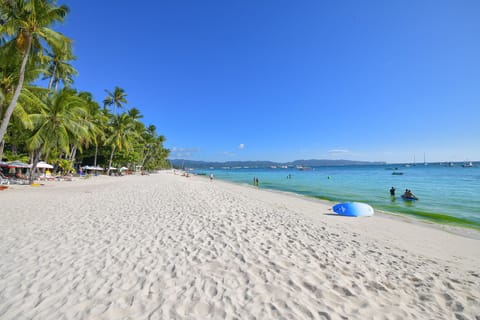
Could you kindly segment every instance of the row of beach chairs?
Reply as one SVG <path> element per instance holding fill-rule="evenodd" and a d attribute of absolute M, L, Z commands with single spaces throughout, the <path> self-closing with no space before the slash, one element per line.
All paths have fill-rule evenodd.
<path fill-rule="evenodd" d="M 11 176 L 7 176 L 0 172 L 0 185 L 4 185 L 17 184 L 24 185 L 29 184 L 29 181 L 27 176 L 21 175 Z M 68 176 L 47 176 L 43 175 L 35 178 L 35 180 L 40 181 L 72 181 L 72 177 Z"/>

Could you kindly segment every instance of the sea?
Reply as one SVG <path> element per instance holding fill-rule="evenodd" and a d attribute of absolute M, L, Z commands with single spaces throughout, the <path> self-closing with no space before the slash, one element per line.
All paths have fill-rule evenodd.
<path fill-rule="evenodd" d="M 299 168 L 290 167 L 256 168 L 226 168 L 194 169 L 194 173 L 205 175 L 213 174 L 214 178 L 241 184 L 254 185 L 254 178 L 258 179 L 258 187 L 262 188 L 289 192 L 337 203 L 354 201 L 368 203 L 377 210 L 424 219 L 438 223 L 450 224 L 480 229 L 480 163 L 473 163 L 473 167 L 465 167 L 460 164 L 432 164 L 410 165 L 401 164 L 348 166 L 330 166 Z M 404 201 L 401 196 L 406 189 L 410 189 L 418 199 L 413 201 Z M 395 196 L 391 196 L 389 191 L 393 186 L 396 190 Z"/>

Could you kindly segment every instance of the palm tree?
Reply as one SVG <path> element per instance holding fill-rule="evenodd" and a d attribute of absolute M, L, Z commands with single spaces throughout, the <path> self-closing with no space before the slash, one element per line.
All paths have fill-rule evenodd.
<path fill-rule="evenodd" d="M 123 107 L 124 106 L 122 105 L 127 103 L 126 96 L 127 96 L 124 90 L 125 89 L 119 88 L 117 85 L 112 93 L 111 91 L 105 90 L 107 93 L 107 97 L 103 100 L 104 105 L 104 109 L 106 106 L 114 106 L 114 114 L 118 115 L 118 109 Z"/>
<path fill-rule="evenodd" d="M 13 41 L 0 44 L 0 121 L 1 122 L 10 101 L 13 96 L 19 77 L 18 73 L 22 58 L 18 53 L 18 49 Z M 24 108 L 25 99 L 25 95 L 39 89 L 38 87 L 28 86 L 23 86 L 16 105 L 11 116 L 14 118 L 19 116 L 21 117 L 20 121 L 22 122 L 26 120 L 25 115 L 28 110 Z M 26 84 L 37 78 L 40 73 L 40 69 L 34 66 L 38 63 L 38 59 L 30 59 L 26 68 L 24 78 Z M 4 138 L 0 142 L 0 160 L 3 156 L 3 147 L 8 137 L 4 134 Z M 14 126 L 8 126 L 9 130 L 13 130 Z"/>
<path fill-rule="evenodd" d="M 80 118 L 81 124 L 85 130 L 85 135 L 80 136 L 72 140 L 71 151 L 68 159 L 71 163 L 75 163 L 75 160 L 77 151 L 82 152 L 84 147 L 87 148 L 92 144 L 98 145 L 98 138 L 103 132 L 103 122 L 106 122 L 105 117 L 101 115 L 101 110 L 97 102 L 94 101 L 91 93 L 85 92 L 81 92 L 76 94 L 84 103 L 83 107 L 87 110 L 84 116 L 81 120 Z M 76 93 L 72 90 L 72 94 Z"/>
<path fill-rule="evenodd" d="M 0 1 L 0 16 L 2 17 L 3 23 L 1 27 L 2 37 L 14 41 L 22 57 L 17 84 L 11 100 L 3 116 L 0 128 L 0 141 L 3 141 L 11 116 L 19 98 L 22 89 L 24 84 L 26 67 L 32 52 L 40 53 L 43 52 L 45 44 L 53 48 L 58 48 L 70 49 L 70 39 L 51 29 L 49 27 L 58 22 L 62 23 L 69 10 L 66 5 L 56 6 L 54 2 L 46 0 L 11 0 L 11 1 Z"/>
<path fill-rule="evenodd" d="M 116 150 L 123 150 L 128 152 L 132 149 L 133 143 L 138 136 L 133 119 L 126 114 L 127 113 L 123 113 L 119 115 L 114 115 L 111 123 L 109 128 L 108 137 L 106 140 L 106 144 L 111 146 L 111 152 L 107 171 L 107 175 L 111 174 L 110 173 L 110 169 L 112 164 L 114 154 Z"/>
<path fill-rule="evenodd" d="M 29 115 L 33 125 L 33 129 L 30 136 L 26 142 L 28 149 L 33 152 L 33 164 L 30 176 L 30 182 L 33 182 L 33 173 L 42 153 L 49 152 L 49 150 L 57 150 L 66 154 L 69 153 L 71 142 L 80 140 L 89 135 L 88 128 L 84 120 L 87 113 L 84 100 L 78 97 L 74 91 L 65 88 L 60 91 L 52 95 L 47 95 L 42 98 L 43 102 L 40 106 L 40 110 Z"/>
<path fill-rule="evenodd" d="M 109 115 L 102 111 L 100 107 L 97 102 L 93 100 L 92 94 L 87 92 L 82 92 L 78 95 L 86 102 L 86 107 L 88 110 L 85 121 L 89 122 L 94 125 L 91 129 L 91 141 L 95 146 L 94 162 L 93 166 L 97 166 L 98 147 L 101 142 L 105 137 L 105 131 L 108 126 Z"/>
<path fill-rule="evenodd" d="M 53 53 L 48 53 L 46 59 L 49 65 L 47 71 L 42 79 L 49 79 L 48 89 L 51 90 L 53 86 L 54 91 L 57 91 L 59 83 L 62 82 L 65 87 L 73 83 L 73 76 L 76 76 L 78 73 L 71 64 L 67 62 L 76 58 L 69 52 L 55 52 L 59 50 L 53 50 Z"/>

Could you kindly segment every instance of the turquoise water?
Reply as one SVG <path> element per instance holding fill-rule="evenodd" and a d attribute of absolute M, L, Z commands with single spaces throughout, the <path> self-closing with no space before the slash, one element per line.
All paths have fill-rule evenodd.
<path fill-rule="evenodd" d="M 307 171 L 301 171 L 294 168 L 282 169 L 246 169 L 226 169 L 196 170 L 197 173 L 214 174 L 215 178 L 238 183 L 253 185 L 253 178 L 258 176 L 260 188 L 265 188 L 286 191 L 336 202 L 356 201 L 368 203 L 378 210 L 411 215 L 437 222 L 463 225 L 480 229 L 480 163 L 470 168 L 465 168 L 458 165 L 453 167 L 430 164 L 426 166 L 422 165 L 407 167 L 403 165 L 326 167 L 315 167 Z M 400 196 L 407 187 L 420 199 L 417 201 L 403 201 Z M 396 189 L 396 197 L 390 197 L 389 190 L 393 185 Z M 402 172 L 404 175 L 392 175 L 393 172 Z"/>

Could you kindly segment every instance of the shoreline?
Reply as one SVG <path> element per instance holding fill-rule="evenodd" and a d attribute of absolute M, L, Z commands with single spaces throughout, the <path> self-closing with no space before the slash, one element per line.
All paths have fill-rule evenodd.
<path fill-rule="evenodd" d="M 306 173 L 287 170 L 259 169 L 217 170 L 218 178 L 236 182 L 252 184 L 251 177 L 258 175 L 262 181 L 261 187 L 293 192 L 337 203 L 351 201 L 364 202 L 378 210 L 412 216 L 418 219 L 432 221 L 436 223 L 465 227 L 480 230 L 480 218 L 477 213 L 480 205 L 478 192 L 480 185 L 475 177 L 478 176 L 478 171 L 459 169 L 454 170 L 444 169 L 440 167 L 417 167 L 401 178 L 393 177 L 389 173 L 377 166 L 367 166 L 367 168 L 347 167 L 329 168 L 320 167 L 311 173 Z M 406 201 L 401 198 L 401 190 L 407 187 L 411 188 L 421 197 L 420 201 Z M 397 193 L 393 198 L 388 191 L 392 185 L 399 189 Z M 288 179 L 291 173 L 294 179 Z M 209 172 L 200 170 L 193 172 Z"/>
<path fill-rule="evenodd" d="M 463 237 L 480 240 L 480 229 L 473 227 L 443 223 L 431 220 L 425 218 L 423 219 L 414 215 L 410 215 L 405 213 L 398 213 L 374 208 L 377 216 L 381 215 L 385 217 L 408 223 L 416 224 L 458 235 Z M 308 201 L 318 202 L 319 203 L 331 207 L 337 203 L 336 202 L 314 196 L 310 196 L 299 193 L 268 188 L 261 188 L 245 183 L 241 183 L 220 179 L 215 179 L 223 183 L 249 188 L 256 190 L 261 190 L 272 193 L 289 197 L 294 197 Z M 191 174 L 191 176 L 201 179 L 208 179 L 207 176 Z"/>
<path fill-rule="evenodd" d="M 20 186 L 0 192 L 0 319 L 30 318 L 35 319 L 175 319 L 262 318 L 369 319 L 383 315 L 390 318 L 473 318 L 480 313 L 477 302 L 480 298 L 480 240 L 379 214 L 368 218 L 339 217 L 330 211 L 331 205 L 299 195 L 292 195 L 194 176 L 187 178 L 165 171 L 148 176 L 100 177 L 69 182 L 53 182 L 40 187 Z"/>

